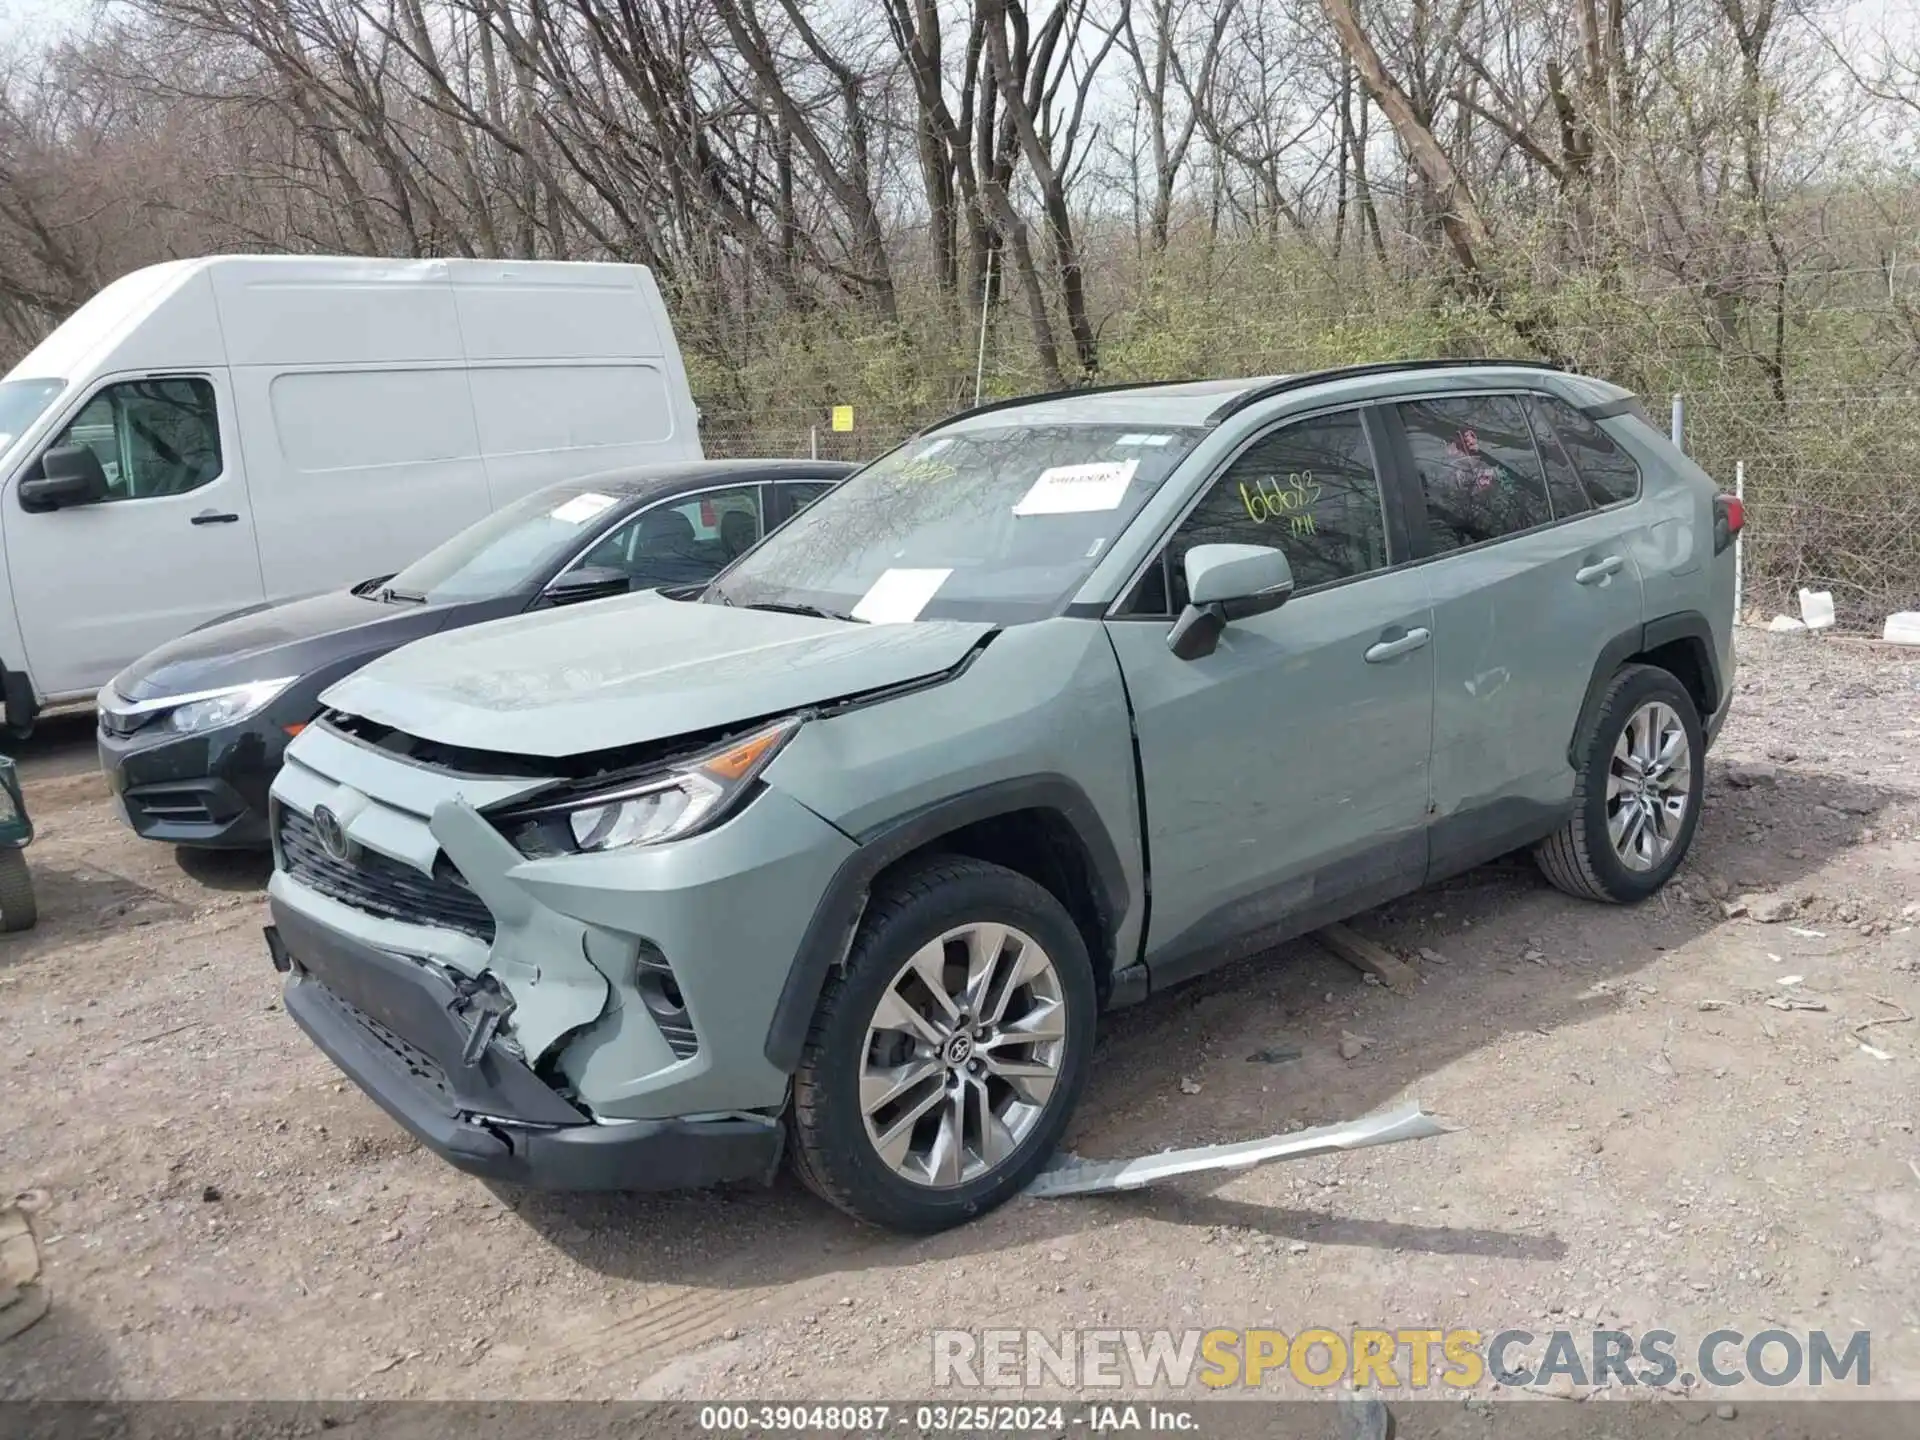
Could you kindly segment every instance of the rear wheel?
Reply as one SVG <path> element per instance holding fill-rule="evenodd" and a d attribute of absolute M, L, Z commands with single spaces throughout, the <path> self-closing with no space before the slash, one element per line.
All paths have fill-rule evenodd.
<path fill-rule="evenodd" d="M 1084 939 L 1052 894 L 1025 877 L 982 860 L 943 858 L 906 873 L 875 893 L 844 970 L 832 977 L 819 1003 L 796 1076 L 791 1125 L 796 1170 L 810 1188 L 849 1214 L 889 1228 L 920 1233 L 942 1229 L 988 1211 L 1022 1189 L 1051 1155 L 1084 1085 L 1094 1037 L 1095 987 Z"/>
<path fill-rule="evenodd" d="M 37 908 L 31 880 L 23 849 L 0 847 L 0 931 L 15 932 L 31 928 L 37 921 Z"/>
<path fill-rule="evenodd" d="M 1536 861 L 1551 883 L 1570 894 L 1603 902 L 1626 903 L 1646 898 L 1661 888 L 1683 862 L 1698 824 L 1704 784 L 1704 736 L 1694 701 L 1679 681 L 1664 669 L 1629 664 L 1610 681 L 1585 740 L 1577 779 L 1574 811 L 1564 827 L 1535 848 Z"/>

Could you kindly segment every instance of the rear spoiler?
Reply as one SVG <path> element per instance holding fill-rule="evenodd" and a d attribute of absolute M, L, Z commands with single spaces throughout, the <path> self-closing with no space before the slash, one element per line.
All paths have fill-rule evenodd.
<path fill-rule="evenodd" d="M 1580 413 L 1590 420 L 1599 421 L 1624 415 L 1629 415 L 1640 420 L 1651 427 L 1653 423 L 1636 395 L 1624 395 L 1616 399 L 1578 407 Z"/>

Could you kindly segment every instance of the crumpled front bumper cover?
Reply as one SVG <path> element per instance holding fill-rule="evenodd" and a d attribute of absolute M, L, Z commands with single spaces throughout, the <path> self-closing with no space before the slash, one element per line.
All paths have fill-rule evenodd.
<path fill-rule="evenodd" d="M 456 1168 L 481 1177 L 542 1190 L 669 1190 L 772 1177 L 780 1161 L 783 1137 L 778 1123 L 741 1118 L 640 1120 L 598 1124 L 555 1092 L 496 1040 L 469 1066 L 462 1057 L 470 1032 L 452 1008 L 458 997 L 451 980 L 427 965 L 359 943 L 270 900 L 273 922 L 265 934 L 274 965 L 288 975 L 284 998 L 288 1014 L 340 1069 L 408 1131 Z"/>

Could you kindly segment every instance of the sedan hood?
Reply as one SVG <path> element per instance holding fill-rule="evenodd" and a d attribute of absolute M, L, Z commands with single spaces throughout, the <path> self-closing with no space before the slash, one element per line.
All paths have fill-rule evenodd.
<path fill-rule="evenodd" d="M 665 599 L 648 593 L 519 617 L 439 636 L 376 662 L 332 687 L 322 696 L 325 704 L 442 744 L 529 756 L 558 757 L 605 750 L 694 733 L 937 675 L 959 664 L 994 626 L 950 621 L 876 625 Z"/>
<path fill-rule="evenodd" d="M 125 699 L 136 702 L 196 693 L 268 679 L 309 674 L 339 661 L 379 654 L 440 629 L 467 607 L 385 603 L 341 590 L 258 610 L 191 632 L 148 653 L 116 676 L 111 686 Z"/>

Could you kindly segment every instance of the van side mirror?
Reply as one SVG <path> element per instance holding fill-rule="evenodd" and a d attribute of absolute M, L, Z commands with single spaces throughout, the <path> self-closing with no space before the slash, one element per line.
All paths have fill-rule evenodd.
<path fill-rule="evenodd" d="M 40 474 L 20 481 L 19 496 L 22 508 L 35 513 L 98 503 L 109 498 L 109 486 L 99 457 L 89 446 L 69 445 L 49 449 L 41 459 Z"/>
<path fill-rule="evenodd" d="M 1276 610 L 1293 594 L 1294 582 L 1286 555 L 1274 547 L 1239 544 L 1198 545 L 1186 553 L 1184 569 L 1190 601 L 1168 634 L 1168 646 L 1176 657 L 1186 661 L 1212 654 L 1227 623 Z"/>
<path fill-rule="evenodd" d="M 549 606 L 567 605 L 627 594 L 633 589 L 633 577 L 625 570 L 602 566 L 580 566 L 562 573 L 547 585 L 542 596 L 543 603 Z"/>

